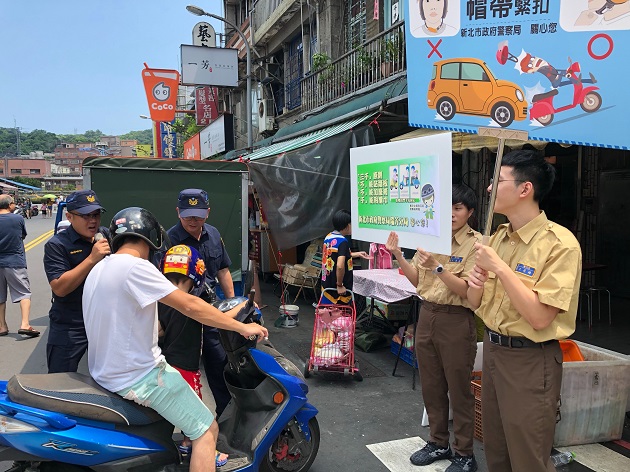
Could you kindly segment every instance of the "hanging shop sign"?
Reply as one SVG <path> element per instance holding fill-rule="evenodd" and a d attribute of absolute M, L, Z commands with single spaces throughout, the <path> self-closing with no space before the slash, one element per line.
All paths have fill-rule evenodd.
<path fill-rule="evenodd" d="M 143 81 L 148 102 L 151 120 L 158 122 L 162 121 L 169 122 L 175 119 L 175 115 L 178 89 L 180 76 L 178 70 L 156 69 L 152 69 L 145 65 L 145 68 L 142 72 Z"/>

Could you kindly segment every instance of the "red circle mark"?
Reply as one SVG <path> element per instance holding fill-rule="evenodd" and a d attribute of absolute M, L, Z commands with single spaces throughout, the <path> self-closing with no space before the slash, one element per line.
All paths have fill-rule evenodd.
<path fill-rule="evenodd" d="M 600 33 L 595 35 L 589 40 L 587 48 L 589 54 L 593 59 L 600 60 L 606 59 L 612 53 L 614 44 L 612 38 L 608 34 Z M 608 50 L 604 54 L 598 55 L 593 52 L 592 48 L 594 41 L 601 38 L 604 39 L 608 42 Z"/>

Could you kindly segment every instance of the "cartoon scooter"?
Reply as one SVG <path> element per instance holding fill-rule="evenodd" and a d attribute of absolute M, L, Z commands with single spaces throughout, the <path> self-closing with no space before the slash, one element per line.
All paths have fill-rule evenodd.
<path fill-rule="evenodd" d="M 602 97 L 595 91 L 600 89 L 596 86 L 583 87 L 582 80 L 573 81 L 573 100 L 570 104 L 556 108 L 553 103 L 554 98 L 558 93 L 558 88 L 545 93 L 535 95 L 532 100 L 532 106 L 529 113 L 530 119 L 535 120 L 544 126 L 548 125 L 554 120 L 554 114 L 580 106 L 586 113 L 592 113 L 598 110 L 602 104 Z M 580 71 L 580 67 L 578 62 L 572 62 L 567 71 L 567 75 L 571 74 L 574 78 Z"/>
<path fill-rule="evenodd" d="M 530 119 L 535 120 L 544 126 L 549 125 L 553 120 L 554 114 L 580 106 L 585 112 L 590 113 L 597 111 L 602 106 L 602 97 L 595 91 L 600 89 L 595 85 L 584 87 L 584 83 L 594 84 L 596 81 L 592 73 L 588 79 L 582 79 L 579 62 L 572 62 L 569 57 L 569 67 L 565 70 L 560 71 L 555 69 L 546 62 L 538 58 L 533 58 L 546 65 L 537 69 L 523 70 L 520 59 L 509 52 L 507 41 L 500 43 L 496 55 L 497 62 L 503 65 L 508 61 L 517 63 L 517 69 L 527 73 L 537 71 L 548 77 L 553 87 L 551 91 L 535 95 L 532 99 L 532 106 L 530 110 Z M 568 86 L 572 85 L 574 90 L 572 103 L 556 108 L 553 103 L 554 98 L 558 93 L 558 87 Z M 525 53 L 526 57 L 530 55 Z"/>

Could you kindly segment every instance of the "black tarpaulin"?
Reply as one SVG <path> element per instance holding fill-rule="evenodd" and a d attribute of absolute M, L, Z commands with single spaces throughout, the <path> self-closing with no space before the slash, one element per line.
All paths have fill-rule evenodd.
<path fill-rule="evenodd" d="M 369 125 L 322 140 L 316 143 L 275 156 L 249 162 L 251 176 L 257 191 L 274 240 L 280 250 L 290 248 L 323 236 L 332 230 L 332 216 L 339 209 L 350 209 L 350 149 L 375 144 L 374 132 Z"/>

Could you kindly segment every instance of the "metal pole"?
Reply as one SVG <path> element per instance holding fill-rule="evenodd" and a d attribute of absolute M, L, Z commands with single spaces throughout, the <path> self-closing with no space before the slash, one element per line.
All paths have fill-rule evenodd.
<path fill-rule="evenodd" d="M 493 176 L 492 186 L 486 222 L 482 240 L 484 245 L 488 245 L 493 219 L 494 207 L 496 198 L 496 194 L 499 182 L 499 177 L 504 148 L 505 138 L 499 138 L 498 146 Z"/>
<path fill-rule="evenodd" d="M 224 18 L 208 12 L 204 12 L 203 14 L 223 22 L 235 29 L 235 30 L 243 41 L 246 49 L 247 61 L 246 70 L 247 78 L 247 86 L 246 84 L 247 92 L 246 102 L 247 124 L 247 132 L 248 148 L 252 148 L 252 109 L 251 86 L 251 53 L 250 46 L 245 36 L 236 25 Z"/>

